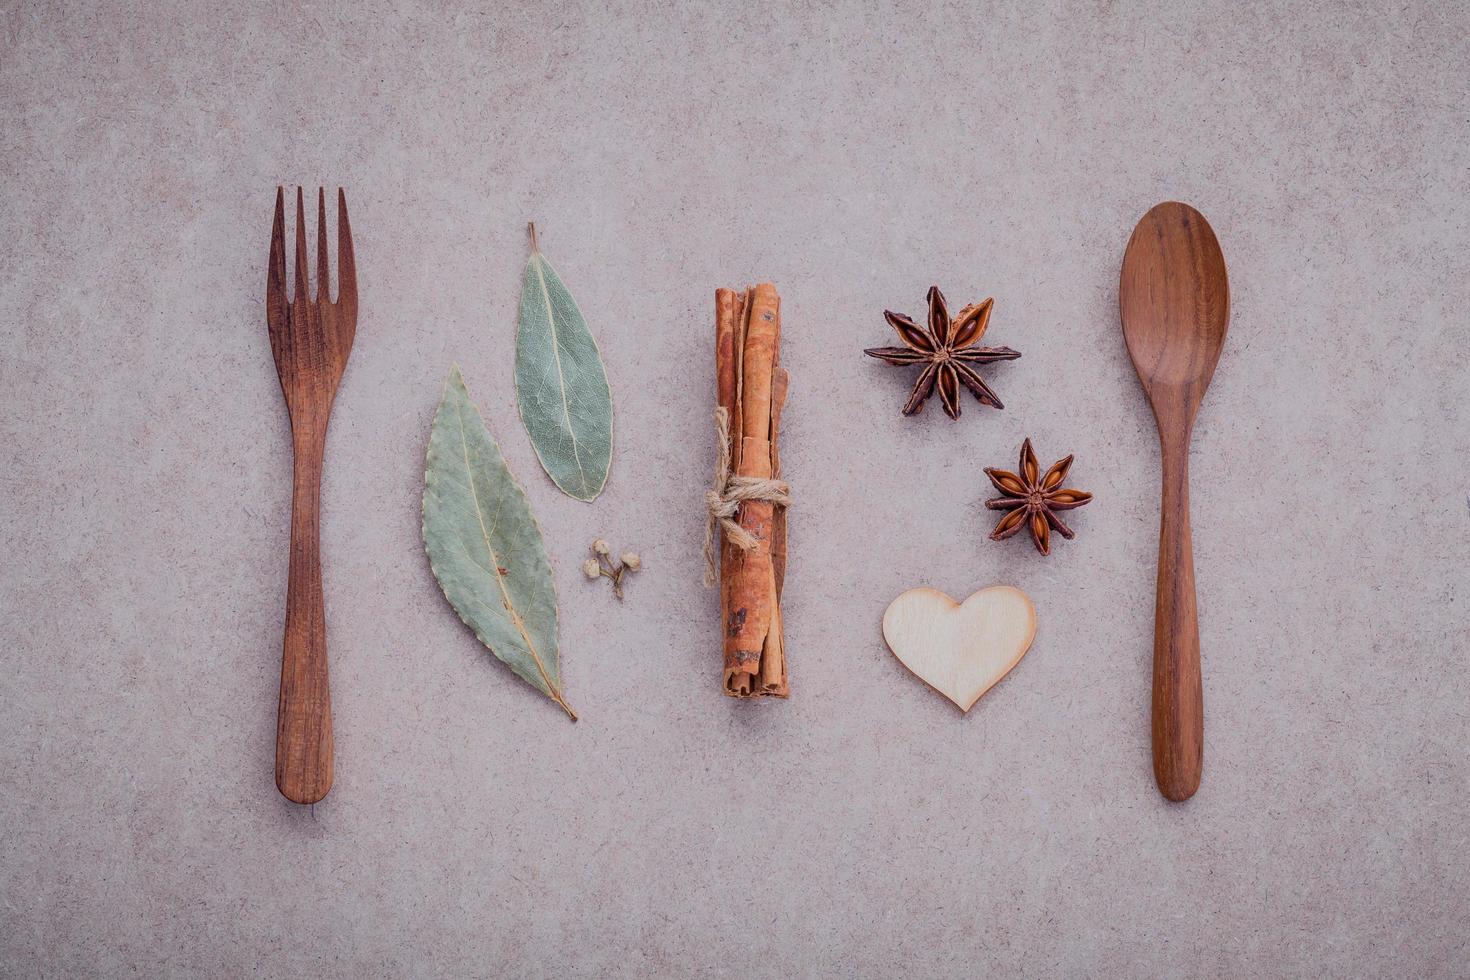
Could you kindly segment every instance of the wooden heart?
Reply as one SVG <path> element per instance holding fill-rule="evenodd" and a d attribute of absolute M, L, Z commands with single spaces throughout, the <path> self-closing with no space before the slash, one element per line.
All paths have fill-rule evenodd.
<path fill-rule="evenodd" d="M 1034 638 L 1036 622 L 1034 605 L 1026 594 L 1014 587 L 998 586 L 977 591 L 961 604 L 934 588 L 915 588 L 901 594 L 888 607 L 883 618 L 883 634 L 888 647 L 907 668 L 967 712 L 980 697 L 1007 674 L 1026 653 Z"/>

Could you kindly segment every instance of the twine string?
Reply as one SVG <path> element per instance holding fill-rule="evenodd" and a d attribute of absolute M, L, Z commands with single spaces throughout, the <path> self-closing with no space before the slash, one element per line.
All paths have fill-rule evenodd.
<path fill-rule="evenodd" d="M 731 443 L 729 411 L 721 406 L 715 411 L 718 445 L 714 485 L 705 495 L 708 512 L 704 550 L 706 564 L 704 580 L 707 586 L 715 584 L 717 576 L 715 555 L 717 530 L 734 546 L 743 551 L 755 548 L 758 539 L 740 526 L 736 520 L 740 503 L 747 501 L 766 501 L 785 508 L 790 504 L 788 484 L 780 480 L 733 475 L 731 471 Z"/>

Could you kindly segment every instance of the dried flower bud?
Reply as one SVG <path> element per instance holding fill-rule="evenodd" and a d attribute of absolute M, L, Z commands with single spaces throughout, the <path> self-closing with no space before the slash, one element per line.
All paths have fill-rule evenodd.
<path fill-rule="evenodd" d="M 595 580 L 601 575 L 601 569 L 597 560 L 589 558 L 582 564 L 582 569 L 587 578 Z"/>
<path fill-rule="evenodd" d="M 641 565 L 641 560 L 639 555 L 629 552 L 622 555 L 620 559 L 624 567 L 632 571 L 636 571 L 640 569 Z"/>
<path fill-rule="evenodd" d="M 592 549 L 595 554 L 602 556 L 606 556 L 610 554 L 610 545 L 604 540 L 599 538 L 594 541 L 592 545 Z"/>

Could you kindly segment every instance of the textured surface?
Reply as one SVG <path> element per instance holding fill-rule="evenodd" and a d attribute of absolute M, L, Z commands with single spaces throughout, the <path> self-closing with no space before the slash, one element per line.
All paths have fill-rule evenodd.
<path fill-rule="evenodd" d="M 1451 3 L 948 5 L 503 6 L 490 15 L 436 5 L 5 4 L 0 177 L 9 231 L 0 248 L 0 973 L 8 975 L 973 975 L 1464 976 L 1470 920 L 1467 608 L 1470 292 L 1470 6 Z M 1152 203 L 1188 200 L 1214 225 L 1231 270 L 1233 323 L 1196 431 L 1192 477 L 1207 722 L 1205 783 L 1186 806 L 1168 806 L 1153 787 L 1147 729 L 1157 508 L 1156 435 L 1116 321 L 1118 268 L 1131 227 Z M 278 181 L 349 188 L 362 314 L 327 445 L 322 536 L 338 764 L 334 790 L 313 812 L 282 801 L 271 779 L 289 520 L 289 434 L 262 309 L 271 207 Z M 717 597 L 699 587 L 702 493 L 711 465 L 713 287 L 768 278 L 780 286 L 792 388 L 782 453 L 796 495 L 785 606 L 793 699 L 739 704 L 720 696 Z M 419 541 L 419 499 L 429 427 L 450 362 L 457 361 L 542 522 L 562 600 L 562 672 L 578 724 L 488 656 L 439 595 Z M 613 473 L 595 506 L 566 498 L 543 476 L 516 417 L 512 347 L 529 218 L 568 277 L 605 354 L 619 419 Z M 966 717 L 916 680 L 885 650 L 878 623 L 889 600 L 916 583 L 963 595 L 993 582 L 1018 585 L 1036 601 L 1040 631 L 1027 658 Z M 882 309 L 910 309 L 935 281 L 955 304 L 996 296 L 988 341 L 1025 352 L 990 372 L 1008 408 L 899 418 L 907 380 L 860 349 L 892 342 Z M 1026 541 L 990 542 L 983 466 L 1010 464 L 1024 435 L 1077 458 L 1072 478 L 1098 498 L 1075 515 L 1078 537 L 1043 560 Z M 621 606 L 577 567 L 597 534 L 646 557 Z"/>

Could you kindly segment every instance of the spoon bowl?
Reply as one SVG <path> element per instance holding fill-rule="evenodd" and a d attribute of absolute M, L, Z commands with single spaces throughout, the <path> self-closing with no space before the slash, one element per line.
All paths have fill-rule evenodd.
<path fill-rule="evenodd" d="M 1184 409 L 1191 423 L 1214 372 L 1225 340 L 1228 318 L 1228 280 L 1223 256 L 1214 232 L 1202 214 L 1187 204 L 1168 202 L 1153 207 L 1137 224 L 1125 252 L 1120 285 L 1120 309 L 1125 341 L 1143 387 L 1157 414 L 1160 407 Z"/>
<path fill-rule="evenodd" d="M 1183 203 L 1167 202 L 1153 207 L 1137 224 L 1125 251 L 1120 280 L 1120 313 L 1126 345 L 1158 424 L 1163 482 L 1155 620 L 1152 737 L 1155 777 L 1161 791 L 1169 800 L 1185 801 L 1198 789 L 1202 774 L 1203 728 L 1202 687 L 1188 495 L 1188 450 L 1197 410 L 1214 373 L 1224 342 L 1228 319 L 1228 280 L 1222 252 L 1210 225 L 1198 211 Z"/>

